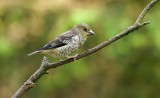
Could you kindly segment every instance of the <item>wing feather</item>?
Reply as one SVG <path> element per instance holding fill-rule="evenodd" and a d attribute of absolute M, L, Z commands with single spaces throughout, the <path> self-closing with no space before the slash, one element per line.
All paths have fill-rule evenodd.
<path fill-rule="evenodd" d="M 72 31 L 68 31 L 64 33 L 52 40 L 47 44 L 38 50 L 46 50 L 60 47 L 67 45 L 72 39 L 72 36 L 73 38 L 76 34 Z"/>

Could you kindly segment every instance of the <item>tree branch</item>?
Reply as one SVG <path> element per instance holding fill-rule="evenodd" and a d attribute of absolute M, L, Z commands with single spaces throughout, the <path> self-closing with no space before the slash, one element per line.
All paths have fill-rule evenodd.
<path fill-rule="evenodd" d="M 94 53 L 107 46 L 118 40 L 123 37 L 126 36 L 134 31 L 139 29 L 140 28 L 141 28 L 146 25 L 150 23 L 149 22 L 145 22 L 141 23 L 140 22 L 146 14 L 159 0 L 152 0 L 143 10 L 140 14 L 137 19 L 133 25 L 129 27 L 124 30 L 107 41 L 105 41 L 102 43 L 80 54 L 74 59 L 72 58 L 71 58 L 61 61 L 53 63 L 49 63 L 47 58 L 45 57 L 44 57 L 41 65 L 37 71 L 33 74 L 30 77 L 16 92 L 12 97 L 13 98 L 21 98 L 24 94 L 27 91 L 35 86 L 35 83 L 42 75 L 47 74 L 48 74 L 48 69 L 55 68 L 59 67 L 74 61 L 76 59 L 77 60 L 87 56 Z"/>

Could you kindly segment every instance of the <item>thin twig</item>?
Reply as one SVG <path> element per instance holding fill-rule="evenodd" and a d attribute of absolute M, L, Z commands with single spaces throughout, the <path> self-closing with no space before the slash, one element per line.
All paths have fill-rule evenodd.
<path fill-rule="evenodd" d="M 142 19 L 151 8 L 160 0 L 152 0 L 143 10 L 138 17 L 135 23 L 136 24 L 140 24 L 140 22 Z"/>
<path fill-rule="evenodd" d="M 76 57 L 76 60 L 80 59 L 94 53 L 107 46 L 111 44 L 121 38 L 128 35 L 129 34 L 136 30 L 137 30 L 142 27 L 148 24 L 149 24 L 149 22 L 145 22 L 141 23 L 140 22 L 146 14 L 159 0 L 152 0 L 144 9 L 140 14 L 134 24 L 121 32 L 110 39 L 106 41 L 105 41 L 102 43 L 80 54 Z M 21 98 L 24 94 L 27 91 L 35 86 L 35 82 L 42 76 L 45 74 L 48 74 L 48 71 L 47 70 L 52 68 L 56 68 L 63 65 L 67 64 L 74 61 L 74 60 L 75 59 L 71 58 L 61 61 L 54 63 L 49 63 L 47 58 L 45 57 L 44 57 L 41 65 L 37 71 L 33 74 L 30 77 L 16 92 L 12 97 L 13 98 Z"/>

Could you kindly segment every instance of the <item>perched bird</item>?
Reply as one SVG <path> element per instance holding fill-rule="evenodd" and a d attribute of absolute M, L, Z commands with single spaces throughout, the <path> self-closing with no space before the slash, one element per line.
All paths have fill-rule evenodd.
<path fill-rule="evenodd" d="M 72 29 L 65 32 L 60 35 L 54 39 L 49 42 L 49 43 L 45 45 L 41 48 L 36 51 L 32 52 L 33 53 L 27 54 L 30 56 L 36 54 L 40 54 L 38 53 L 50 55 L 54 57 L 59 59 L 63 57 L 69 58 L 72 53 L 76 51 L 83 45 L 86 40 L 88 36 L 95 35 L 95 34 L 91 29 L 89 25 L 85 23 L 81 23 L 83 24 L 79 24 L 73 27 Z"/>

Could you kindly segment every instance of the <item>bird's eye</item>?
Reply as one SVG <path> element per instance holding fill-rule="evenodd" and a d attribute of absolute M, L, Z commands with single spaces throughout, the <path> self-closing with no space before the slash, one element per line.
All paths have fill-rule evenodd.
<path fill-rule="evenodd" d="M 87 28 L 84 28 L 84 31 L 87 31 Z"/>

